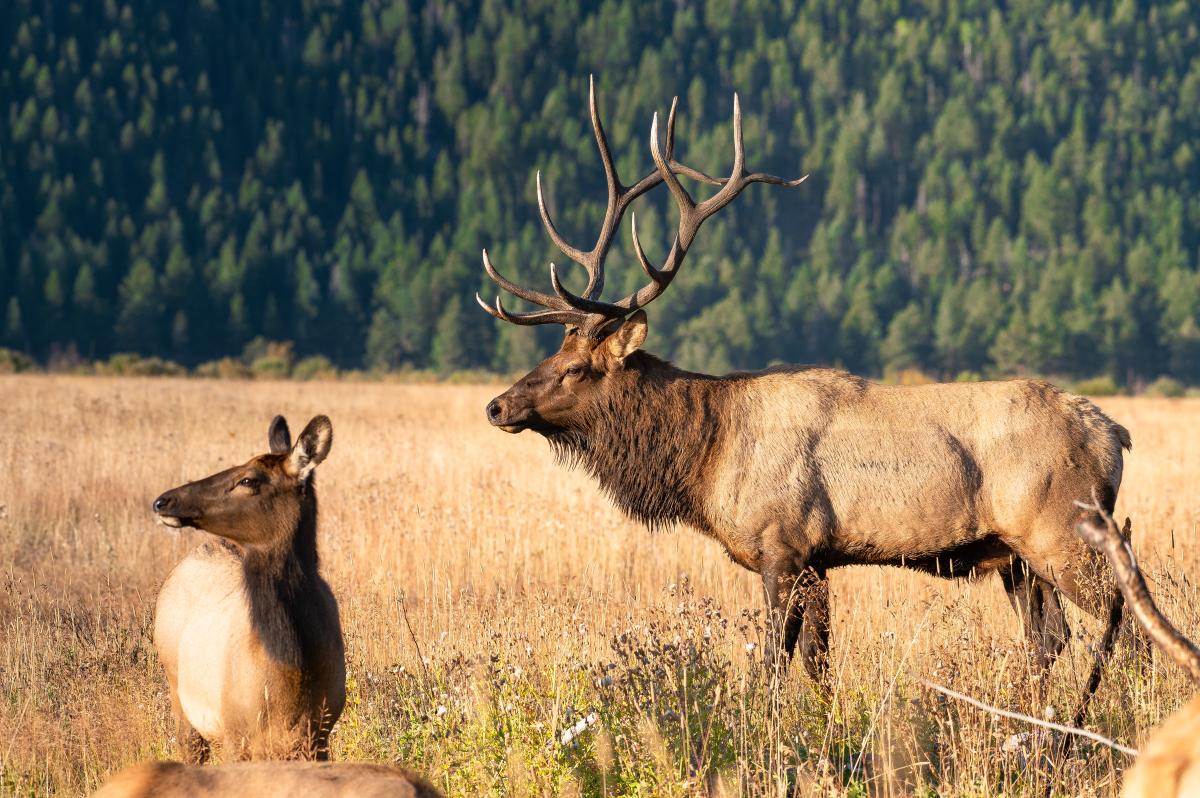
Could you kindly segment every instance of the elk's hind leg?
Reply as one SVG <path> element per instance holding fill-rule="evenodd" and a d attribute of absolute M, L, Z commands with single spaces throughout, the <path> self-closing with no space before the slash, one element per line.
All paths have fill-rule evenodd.
<path fill-rule="evenodd" d="M 1022 621 L 1026 636 L 1032 648 L 1038 673 L 1044 675 L 1050 670 L 1069 639 L 1070 631 L 1058 594 L 1051 583 L 1037 576 L 1024 561 L 1014 558 L 1009 565 L 999 571 L 1007 595 L 1014 609 Z"/>
<path fill-rule="evenodd" d="M 781 588 L 787 591 L 785 619 L 783 633 L 783 652 L 790 661 L 799 643 L 800 653 L 806 671 L 813 680 L 820 683 L 826 681 L 830 630 L 829 621 L 829 588 L 825 569 L 808 568 L 798 577 L 790 577 L 781 581 Z"/>
<path fill-rule="evenodd" d="M 1074 717 L 1074 726 L 1082 723 L 1088 705 L 1100 682 L 1103 666 L 1111 655 L 1123 616 L 1124 600 L 1102 556 L 1088 547 L 1075 535 L 1073 519 L 1067 523 L 1052 519 L 1027 538 L 1009 543 L 1042 580 L 1049 581 L 1081 609 L 1106 623 L 1097 658 L 1083 692 L 1081 703 Z"/>

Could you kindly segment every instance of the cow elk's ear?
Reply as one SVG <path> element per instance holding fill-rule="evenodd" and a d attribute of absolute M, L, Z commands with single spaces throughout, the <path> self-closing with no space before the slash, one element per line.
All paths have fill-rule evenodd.
<path fill-rule="evenodd" d="M 268 435 L 269 445 L 269 450 L 271 454 L 283 454 L 289 452 L 292 448 L 292 442 L 289 428 L 285 418 L 281 415 L 277 415 L 270 424 Z"/>
<path fill-rule="evenodd" d="M 304 429 L 295 443 L 287 462 L 287 469 L 290 474 L 302 480 L 307 479 L 315 468 L 325 459 L 330 450 L 332 442 L 332 424 L 327 416 L 320 415 L 313 418 Z"/>
<path fill-rule="evenodd" d="M 620 327 L 607 338 L 605 342 L 610 356 L 619 362 L 623 362 L 626 358 L 641 347 L 646 338 L 648 329 L 646 312 L 639 308 L 623 322 Z"/>

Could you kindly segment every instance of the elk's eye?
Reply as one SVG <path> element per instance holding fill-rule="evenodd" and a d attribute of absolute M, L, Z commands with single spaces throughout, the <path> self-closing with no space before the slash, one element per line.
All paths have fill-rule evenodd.
<path fill-rule="evenodd" d="M 565 371 L 566 376 L 574 377 L 578 377 L 582 376 L 584 370 L 583 370 L 582 366 L 576 365 L 567 368 L 566 373 Z"/>
<path fill-rule="evenodd" d="M 258 483 L 254 478 L 246 477 L 241 479 L 238 483 L 239 486 L 244 487 L 251 488 L 255 487 Z"/>

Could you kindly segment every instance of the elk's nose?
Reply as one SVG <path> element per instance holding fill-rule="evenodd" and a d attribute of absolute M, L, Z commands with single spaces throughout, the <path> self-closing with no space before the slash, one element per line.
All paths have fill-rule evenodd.
<path fill-rule="evenodd" d="M 153 504 L 153 510 L 157 513 L 161 513 L 169 509 L 173 502 L 174 501 L 165 494 L 156 499 Z"/>
<path fill-rule="evenodd" d="M 486 414 L 489 420 L 493 424 L 497 424 L 502 414 L 502 408 L 498 400 L 494 399 L 487 405 Z"/>

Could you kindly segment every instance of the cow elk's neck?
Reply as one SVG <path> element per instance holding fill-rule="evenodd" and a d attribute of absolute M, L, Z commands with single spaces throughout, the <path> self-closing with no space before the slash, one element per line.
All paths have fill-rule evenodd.
<path fill-rule="evenodd" d="M 291 527 L 283 533 L 274 537 L 270 543 L 244 546 L 243 559 L 246 584 L 254 626 L 267 650 L 275 659 L 299 665 L 310 642 L 307 635 L 306 608 L 313 581 L 319 578 L 316 540 L 317 520 L 317 500 L 311 478 L 309 484 L 301 486 L 295 513 L 282 513 L 274 521 Z"/>
<path fill-rule="evenodd" d="M 548 436 L 561 458 L 583 464 L 624 512 L 655 529 L 680 522 L 708 532 L 708 525 L 702 510 L 703 484 L 720 449 L 725 392 L 719 380 L 687 372 L 639 351 L 628 358 L 625 368 L 608 376 L 614 383 L 576 430 Z"/>

